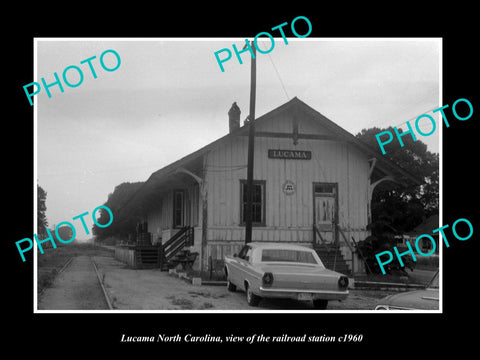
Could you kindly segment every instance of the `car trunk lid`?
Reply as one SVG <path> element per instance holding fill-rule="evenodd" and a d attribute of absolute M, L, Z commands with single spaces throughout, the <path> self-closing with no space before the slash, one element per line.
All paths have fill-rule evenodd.
<path fill-rule="evenodd" d="M 271 288 L 285 289 L 312 290 L 339 290 L 338 281 L 341 274 L 318 266 L 291 264 L 273 264 L 269 265 L 263 266 L 260 268 L 265 272 L 272 272 L 274 279 Z"/>

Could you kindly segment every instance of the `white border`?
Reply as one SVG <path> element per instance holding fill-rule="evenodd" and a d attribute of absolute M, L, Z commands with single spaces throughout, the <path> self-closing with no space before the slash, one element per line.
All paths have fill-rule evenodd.
<path fill-rule="evenodd" d="M 119 314 L 139 313 L 144 314 L 164 313 L 169 314 L 185 313 L 194 314 L 242 313 L 257 314 L 283 314 L 287 313 L 302 314 L 330 314 L 334 313 L 355 314 L 362 314 L 366 313 L 373 314 L 419 314 L 443 314 L 443 243 L 439 241 L 439 310 L 391 310 L 387 311 L 369 310 L 259 310 L 135 310 L 38 310 L 37 283 L 37 264 L 38 248 L 34 247 L 34 257 L 33 305 L 35 314 L 54 313 L 69 313 L 82 314 L 86 313 Z M 61 37 L 57 38 L 33 38 L 34 44 L 34 82 L 38 78 L 37 67 L 38 58 L 37 53 L 37 41 L 43 41 L 129 41 L 143 41 L 147 42 L 162 41 L 245 41 L 246 38 L 233 37 L 229 38 L 112 38 L 70 38 Z M 348 41 L 439 41 L 439 106 L 443 105 L 443 78 L 442 74 L 443 68 L 443 37 L 414 37 L 410 38 L 392 37 L 352 38 L 293 38 L 287 37 L 288 41 L 333 41 L 337 42 Z M 38 143 L 37 134 L 37 107 L 38 97 L 34 101 L 34 195 L 34 233 L 36 233 L 37 225 L 37 149 Z M 443 226 L 443 167 L 442 163 L 443 155 L 443 127 L 439 120 L 439 218 L 440 226 Z M 273 37 L 277 41 L 283 40 L 282 37 Z M 268 40 L 263 38 L 259 40 Z"/>
<path fill-rule="evenodd" d="M 37 112 L 38 108 L 37 105 L 38 97 L 32 101 L 34 101 L 33 109 L 34 117 L 34 175 L 33 179 L 34 193 L 34 197 L 33 201 L 34 205 L 33 222 L 34 225 L 33 234 L 37 233 L 38 226 L 37 219 L 38 203 L 37 205 L 38 194 L 37 190 L 38 168 L 37 169 L 38 161 L 38 119 Z M 38 307 L 38 294 L 37 296 L 38 289 L 37 285 L 38 281 L 37 277 L 38 273 L 37 271 L 38 267 L 38 246 L 34 245 L 32 250 L 33 252 L 33 265 L 34 269 L 33 290 L 34 312 L 39 312 Z M 38 39 L 34 38 L 34 62 L 33 66 L 34 70 L 34 81 L 38 79 L 37 66 L 38 61 L 37 52 L 37 40 Z M 35 239 L 32 238 L 32 242 L 35 243 Z"/>

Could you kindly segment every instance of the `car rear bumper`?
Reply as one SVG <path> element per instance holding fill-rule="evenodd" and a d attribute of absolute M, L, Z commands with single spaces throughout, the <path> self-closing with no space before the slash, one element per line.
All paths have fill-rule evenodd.
<path fill-rule="evenodd" d="M 262 297 L 271 298 L 288 298 L 298 300 L 302 300 L 303 299 L 307 300 L 311 297 L 312 300 L 320 299 L 329 300 L 343 300 L 347 298 L 349 294 L 349 290 L 340 290 L 336 291 L 332 290 L 322 290 L 300 289 L 290 289 L 268 288 L 260 286 L 258 295 Z M 311 295 L 304 295 L 309 294 Z"/>

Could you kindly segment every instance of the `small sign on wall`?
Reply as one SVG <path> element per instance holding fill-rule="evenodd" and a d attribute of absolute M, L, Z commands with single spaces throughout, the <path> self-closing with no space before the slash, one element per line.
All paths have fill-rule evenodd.
<path fill-rule="evenodd" d="M 296 189 L 295 183 L 289 180 L 288 180 L 283 184 L 282 189 L 283 187 L 283 192 L 287 195 L 291 195 L 295 193 Z"/>

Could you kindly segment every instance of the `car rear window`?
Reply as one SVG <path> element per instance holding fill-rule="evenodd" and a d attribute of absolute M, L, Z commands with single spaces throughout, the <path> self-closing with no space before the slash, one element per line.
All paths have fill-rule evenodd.
<path fill-rule="evenodd" d="M 261 262 L 292 262 L 314 264 L 318 264 L 316 260 L 311 252 L 298 250 L 280 249 L 263 249 L 262 252 Z"/>

